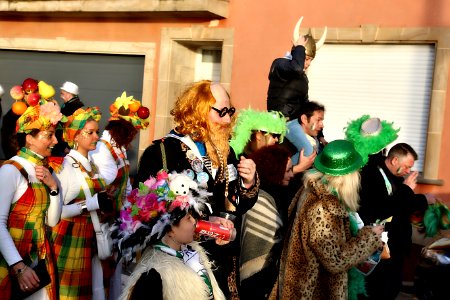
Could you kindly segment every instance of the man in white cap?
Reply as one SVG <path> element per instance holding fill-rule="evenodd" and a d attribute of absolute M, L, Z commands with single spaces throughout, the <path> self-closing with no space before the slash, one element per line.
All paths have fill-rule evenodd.
<path fill-rule="evenodd" d="M 61 91 L 60 94 L 61 99 L 64 101 L 63 105 L 61 107 L 61 113 L 66 116 L 70 116 L 78 109 L 83 107 L 84 105 L 78 96 L 79 90 L 78 86 L 72 82 L 66 81 L 60 88 Z M 54 147 L 52 151 L 52 156 L 56 156 L 63 157 L 70 149 L 67 143 L 63 141 L 62 134 L 62 130 L 56 130 L 56 135 L 58 142 Z"/>
<path fill-rule="evenodd" d="M 66 116 L 70 116 L 71 115 L 79 108 L 83 107 L 84 105 L 78 97 L 79 89 L 77 85 L 71 82 L 67 81 L 62 85 L 60 95 L 61 98 L 64 102 L 61 108 L 61 113 Z"/>

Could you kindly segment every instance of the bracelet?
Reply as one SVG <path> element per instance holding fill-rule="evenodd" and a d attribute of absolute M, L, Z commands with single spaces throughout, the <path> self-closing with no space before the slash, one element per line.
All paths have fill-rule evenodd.
<path fill-rule="evenodd" d="M 23 268 L 19 269 L 18 268 L 14 275 L 18 278 L 22 276 L 25 271 L 28 267 L 26 264 Z"/>

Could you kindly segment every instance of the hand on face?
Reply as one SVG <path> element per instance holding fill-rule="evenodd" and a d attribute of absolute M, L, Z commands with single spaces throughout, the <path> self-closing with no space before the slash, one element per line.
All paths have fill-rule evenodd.
<path fill-rule="evenodd" d="M 405 178 L 405 179 L 403 183 L 407 185 L 413 190 L 415 189 L 417 182 L 418 172 L 416 171 L 412 172 Z"/>
<path fill-rule="evenodd" d="M 256 165 L 252 159 L 248 159 L 243 156 L 241 156 L 239 164 L 237 165 L 238 169 L 238 172 L 240 176 L 243 180 L 245 187 L 248 188 L 252 186 L 255 182 Z"/>

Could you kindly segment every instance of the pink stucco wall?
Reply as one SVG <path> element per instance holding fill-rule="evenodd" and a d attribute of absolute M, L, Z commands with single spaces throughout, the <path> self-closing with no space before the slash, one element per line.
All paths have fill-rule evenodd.
<path fill-rule="evenodd" d="M 290 48 L 291 44 L 291 32 L 299 16 L 305 16 L 302 26 L 307 27 L 357 27 L 368 24 L 374 24 L 384 27 L 450 27 L 450 1 L 444 0 L 346 0 L 308 0 L 229 0 L 229 17 L 220 21 L 218 27 L 234 27 L 234 49 L 232 73 L 232 96 L 236 107 L 246 107 L 250 105 L 254 108 L 264 109 L 268 82 L 267 73 L 272 60 Z M 24 37 L 49 38 L 64 37 L 68 39 L 107 41 L 156 42 L 156 50 L 153 99 L 156 99 L 157 88 L 160 35 L 162 27 L 190 26 L 193 24 L 208 25 L 210 20 L 186 19 L 126 19 L 118 20 L 102 19 L 83 19 L 69 20 L 65 18 L 5 18 L 0 15 L 0 37 Z M 421 186 L 418 190 L 424 192 L 433 192 L 450 202 L 450 169 L 445 161 L 446 153 L 450 153 L 450 116 L 444 119 L 444 128 L 442 146 L 442 160 L 439 170 L 439 176 L 445 183 L 443 187 L 431 186 Z M 450 93 L 447 93 L 446 103 L 450 103 Z M 450 108 L 446 105 L 446 116 L 449 116 Z"/>

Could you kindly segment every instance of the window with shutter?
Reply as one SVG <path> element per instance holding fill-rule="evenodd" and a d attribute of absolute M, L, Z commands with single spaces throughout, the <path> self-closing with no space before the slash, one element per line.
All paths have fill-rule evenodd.
<path fill-rule="evenodd" d="M 435 46 L 430 44 L 403 45 L 395 44 L 325 44 L 320 50 L 308 70 L 309 85 L 309 98 L 326 106 L 324 136 L 329 141 L 344 138 L 344 128 L 349 121 L 366 114 L 385 120 L 394 122 L 395 127 L 400 127 L 399 137 L 395 143 L 400 142 L 408 143 L 417 151 L 419 158 L 415 165 L 415 169 L 422 171 L 424 165 L 426 144 L 435 56 Z"/>

